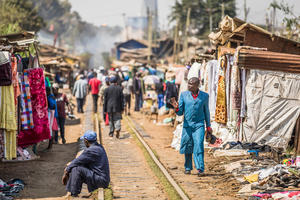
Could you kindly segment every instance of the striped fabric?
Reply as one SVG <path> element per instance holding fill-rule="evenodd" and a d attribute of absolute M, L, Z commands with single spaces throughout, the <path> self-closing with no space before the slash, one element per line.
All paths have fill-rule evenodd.
<path fill-rule="evenodd" d="M 33 120 L 32 108 L 31 99 L 29 82 L 28 78 L 28 74 L 27 70 L 24 70 L 24 72 L 22 76 L 20 76 L 21 94 L 21 126 L 23 130 L 26 130 L 31 129 L 34 127 Z"/>

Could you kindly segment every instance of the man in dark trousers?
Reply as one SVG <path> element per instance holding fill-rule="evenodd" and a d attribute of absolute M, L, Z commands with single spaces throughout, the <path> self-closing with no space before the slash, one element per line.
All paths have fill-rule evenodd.
<path fill-rule="evenodd" d="M 102 145 L 97 143 L 97 134 L 93 131 L 86 131 L 83 137 L 85 145 L 87 148 L 82 152 L 80 156 L 75 159 L 65 168 L 63 177 L 62 178 L 63 185 L 67 185 L 67 191 L 71 193 L 71 196 L 75 197 L 79 195 L 81 191 L 83 183 L 87 184 L 88 190 L 90 193 L 99 188 L 107 188 L 110 182 L 110 177 L 109 164 L 107 156 L 105 150 Z"/>
<path fill-rule="evenodd" d="M 108 88 L 105 89 L 104 94 L 104 112 L 109 114 L 109 121 L 110 129 L 109 136 L 113 138 L 114 131 L 116 131 L 116 136 L 118 139 L 120 135 L 121 125 L 122 113 L 124 110 L 124 99 L 123 94 L 122 87 L 117 84 L 117 79 L 114 75 L 110 80 L 111 84 Z"/>
<path fill-rule="evenodd" d="M 93 99 L 93 105 L 94 113 L 97 113 L 98 98 L 99 88 L 100 90 L 101 81 L 97 79 L 97 74 L 95 71 L 93 74 L 93 78 L 92 78 L 89 80 L 89 84 L 91 91 Z"/>
<path fill-rule="evenodd" d="M 142 98 L 142 83 L 140 77 L 141 77 L 141 73 L 137 73 L 135 77 L 134 78 L 133 89 L 135 96 L 135 108 L 134 110 L 136 111 L 140 111 Z"/>

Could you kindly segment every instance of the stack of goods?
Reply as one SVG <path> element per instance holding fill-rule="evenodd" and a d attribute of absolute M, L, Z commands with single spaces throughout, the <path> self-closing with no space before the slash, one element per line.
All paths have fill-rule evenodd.
<path fill-rule="evenodd" d="M 0 51 L 0 158 L 6 160 L 11 160 L 17 158 L 17 147 L 26 147 L 30 145 L 35 144 L 43 140 L 50 138 L 50 134 L 48 118 L 47 104 L 44 73 L 43 75 L 43 69 L 36 66 L 36 61 L 33 57 L 27 58 L 23 58 L 19 55 L 14 55 L 7 51 Z"/>

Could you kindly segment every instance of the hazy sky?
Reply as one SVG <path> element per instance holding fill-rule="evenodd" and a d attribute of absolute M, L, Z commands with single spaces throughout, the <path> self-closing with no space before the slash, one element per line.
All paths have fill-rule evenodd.
<path fill-rule="evenodd" d="M 106 24 L 112 26 L 117 25 L 124 26 L 124 20 L 122 14 L 124 13 L 128 16 L 140 16 L 142 11 L 143 0 L 68 0 L 72 3 L 73 10 L 77 11 L 81 15 L 82 19 L 93 24 L 98 25 Z M 270 4 L 273 0 L 247 0 L 247 3 L 250 8 L 250 12 L 248 17 L 248 21 L 255 23 L 261 24 L 265 24 L 265 12 L 268 8 Z M 167 18 L 170 13 L 172 5 L 175 3 L 175 0 L 158 0 L 159 18 L 160 28 L 167 28 L 168 24 L 168 18 Z M 242 19 L 244 18 L 243 7 L 244 0 L 236 0 L 237 10 L 237 16 Z M 293 6 L 294 6 L 294 12 L 298 15 L 300 15 L 300 0 L 283 0 Z M 278 12 L 277 18 L 279 25 L 284 17 L 283 16 Z M 278 0 L 276 1 L 281 2 L 282 0 Z"/>

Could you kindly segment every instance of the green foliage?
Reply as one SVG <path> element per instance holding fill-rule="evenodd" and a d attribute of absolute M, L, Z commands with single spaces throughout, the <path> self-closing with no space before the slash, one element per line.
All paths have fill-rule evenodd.
<path fill-rule="evenodd" d="M 213 28 L 217 28 L 219 23 L 221 19 L 222 11 L 221 4 L 223 1 L 225 5 L 224 14 L 233 17 L 236 15 L 235 0 L 182 0 L 181 2 L 177 1 L 176 2 L 172 9 L 171 15 L 169 16 L 170 22 L 176 22 L 177 18 L 179 20 L 179 24 L 180 30 L 184 30 L 186 21 L 187 13 L 188 8 L 191 8 L 191 23 L 190 28 L 194 30 L 197 36 L 205 34 L 209 32 L 209 12 L 213 13 L 212 14 L 213 24 Z"/>
<path fill-rule="evenodd" d="M 45 24 L 43 20 L 40 16 L 38 16 L 37 10 L 34 6 L 31 0 L 21 0 L 23 1 L 15 0 L 1 0 L 0 3 L 0 20 L 1 18 L 0 33 L 3 34 L 7 34 L 21 31 L 22 30 L 33 31 L 37 31 L 41 29 Z"/>

